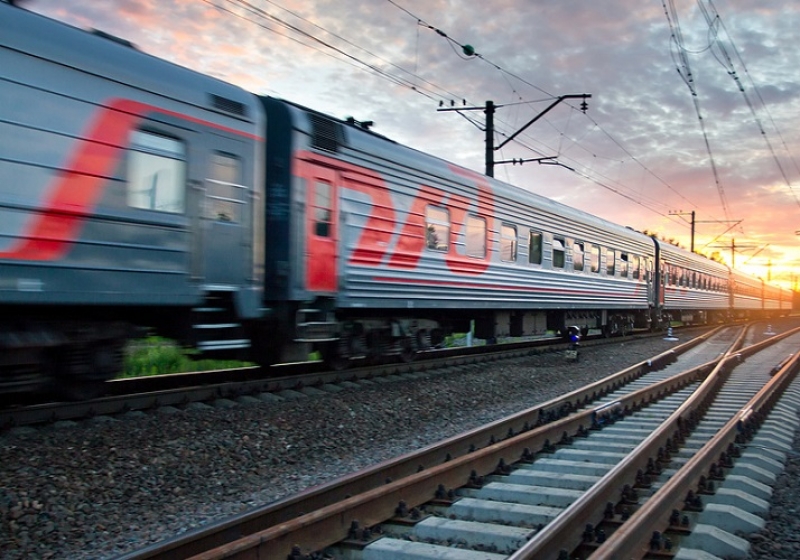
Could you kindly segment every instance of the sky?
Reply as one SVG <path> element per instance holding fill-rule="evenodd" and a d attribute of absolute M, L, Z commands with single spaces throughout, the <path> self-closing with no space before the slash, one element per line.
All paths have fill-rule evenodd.
<path fill-rule="evenodd" d="M 287 99 L 340 118 L 374 121 L 373 130 L 409 146 L 481 172 L 485 171 L 484 106 L 489 99 L 496 105 L 494 146 L 521 132 L 495 153 L 495 161 L 547 158 L 544 163 L 496 164 L 495 177 L 605 219 L 691 247 L 690 212 L 695 212 L 695 249 L 707 255 L 717 253 L 728 266 L 795 289 L 800 280 L 800 49 L 794 40 L 800 25 L 800 3 L 789 0 L 495 0 L 475 3 L 452 0 L 115 0 L 92 2 L 75 0 L 24 0 L 23 7 L 78 27 L 98 29 L 129 40 L 142 50 L 261 94 Z M 588 94 L 586 112 L 581 111 L 582 98 L 566 98 L 542 115 L 558 96 Z"/>

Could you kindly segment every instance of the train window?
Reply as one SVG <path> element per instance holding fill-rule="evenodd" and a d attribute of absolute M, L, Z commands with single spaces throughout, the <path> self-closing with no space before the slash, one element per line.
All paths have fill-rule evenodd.
<path fill-rule="evenodd" d="M 585 250 L 583 242 L 578 242 L 576 241 L 573 245 L 573 267 L 575 271 L 584 271 L 584 252 Z"/>
<path fill-rule="evenodd" d="M 607 276 L 614 276 L 616 269 L 615 255 L 615 251 L 611 249 L 607 249 L 606 254 L 606 272 Z"/>
<path fill-rule="evenodd" d="M 542 264 L 543 244 L 543 237 L 541 232 L 531 230 L 529 237 L 529 263 L 534 264 Z"/>
<path fill-rule="evenodd" d="M 314 234 L 321 237 L 330 237 L 332 234 L 332 217 L 333 213 L 332 198 L 332 186 L 328 183 L 318 181 L 315 186 L 314 195 L 314 206 L 313 210 L 314 220 Z"/>
<path fill-rule="evenodd" d="M 183 143 L 178 140 L 138 130 L 131 134 L 128 158 L 127 181 L 128 179 L 127 202 L 130 207 L 173 213 L 183 213 L 185 209 L 185 178 L 186 174 L 185 149 Z"/>
<path fill-rule="evenodd" d="M 448 210 L 432 206 L 426 207 L 426 246 L 430 249 L 440 251 L 447 251 L 449 246 L 450 230 L 450 222 Z"/>
<path fill-rule="evenodd" d="M 631 264 L 632 278 L 638 280 L 641 275 L 641 257 L 634 255 L 632 255 L 630 259 Z"/>
<path fill-rule="evenodd" d="M 517 230 L 516 226 L 501 224 L 500 241 L 500 257 L 501 261 L 510 262 L 515 262 L 517 257 Z"/>
<path fill-rule="evenodd" d="M 564 238 L 553 237 L 552 246 L 552 264 L 554 268 L 565 268 L 565 245 Z"/>
<path fill-rule="evenodd" d="M 591 246 L 590 254 L 591 268 L 591 273 L 599 273 L 600 269 L 600 246 Z"/>
<path fill-rule="evenodd" d="M 242 216 L 242 208 L 245 202 L 245 186 L 241 184 L 241 160 L 233 155 L 218 152 L 212 154 L 211 159 L 210 177 L 208 181 L 207 204 L 207 218 L 224 222 L 240 223 Z"/>
<path fill-rule="evenodd" d="M 629 257 L 628 253 L 618 252 L 619 258 L 619 270 L 621 278 L 627 278 L 629 270 Z"/>
<path fill-rule="evenodd" d="M 465 250 L 467 257 L 480 258 L 486 258 L 486 234 L 487 228 L 485 219 L 477 216 L 468 215 L 466 221 L 466 229 Z"/>

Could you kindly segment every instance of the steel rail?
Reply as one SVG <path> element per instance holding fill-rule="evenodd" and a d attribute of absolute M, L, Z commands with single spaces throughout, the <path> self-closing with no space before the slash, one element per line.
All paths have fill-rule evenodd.
<path fill-rule="evenodd" d="M 591 426 L 595 409 L 574 413 L 575 409 L 660 365 L 710 337 L 714 333 L 708 333 L 702 337 L 569 394 L 490 425 L 490 429 L 480 429 L 404 457 L 397 462 L 387 462 L 347 478 L 298 495 L 219 527 L 214 533 L 200 531 L 121 557 L 127 560 L 153 558 L 187 558 L 186 551 L 191 549 L 195 559 L 228 558 L 284 557 L 290 554 L 295 543 L 300 542 L 308 550 L 321 549 L 347 537 L 354 520 L 364 527 L 370 527 L 393 517 L 395 509 L 401 501 L 412 508 L 430 501 L 443 489 L 460 487 L 476 476 L 485 476 L 495 472 L 500 464 L 510 464 L 550 445 L 564 434 L 575 435 Z M 620 398 L 620 406 L 630 409 L 638 408 L 670 392 L 678 390 L 713 368 L 713 361 Z M 565 409 L 569 415 L 534 429 L 529 428 L 545 412 Z M 479 440 L 490 444 L 481 449 L 469 449 Z M 251 534 L 238 541 L 229 543 L 232 534 L 238 535 Z M 253 531 L 256 524 L 262 524 L 262 529 Z M 397 481 L 386 483 L 387 477 Z"/>
<path fill-rule="evenodd" d="M 243 535 L 257 532 L 294 519 L 312 508 L 316 509 L 384 485 L 387 480 L 395 480 L 415 474 L 420 467 L 438 465 L 471 452 L 474 447 L 483 446 L 527 430 L 543 421 L 566 413 L 652 370 L 661 368 L 681 354 L 709 339 L 724 328 L 719 327 L 650 359 L 641 362 L 584 387 L 521 412 L 398 458 L 383 462 L 353 474 L 300 493 L 266 506 L 257 508 L 221 522 L 197 529 L 175 538 L 155 544 L 122 556 L 118 560 L 181 560 L 199 552 L 218 547 Z"/>
<path fill-rule="evenodd" d="M 800 354 L 796 353 L 789 359 L 784 361 L 782 367 L 758 393 L 710 440 L 674 475 L 634 513 L 623 526 L 616 531 L 589 557 L 593 560 L 601 560 L 622 558 L 639 559 L 648 554 L 651 535 L 656 531 L 664 533 L 673 527 L 670 520 L 673 510 L 680 509 L 689 489 L 697 489 L 700 479 L 708 474 L 711 466 L 734 444 L 741 433 L 752 432 L 754 427 L 762 422 L 782 391 L 796 375 L 800 358 Z M 753 353 L 752 347 L 748 347 L 747 354 Z M 792 334 L 800 330 L 795 328 Z"/>
<path fill-rule="evenodd" d="M 724 382 L 729 362 L 754 353 L 800 331 L 798 327 L 739 351 L 746 335 L 743 331 L 738 340 L 718 361 L 711 372 L 694 393 L 651 434 L 605 475 L 588 491 L 566 509 L 554 520 L 516 552 L 510 556 L 508 560 L 530 560 L 544 558 L 557 558 L 561 550 L 573 550 L 581 544 L 584 530 L 587 524 L 597 525 L 602 522 L 606 504 L 610 502 L 616 503 L 620 496 L 620 490 L 626 485 L 635 486 L 638 472 L 645 472 L 648 462 L 657 460 L 660 451 L 669 450 L 668 440 L 681 441 L 685 435 L 686 426 L 693 422 L 693 416 L 706 408 Z M 600 558 L 628 558 L 624 555 L 597 556 L 597 557 Z"/>

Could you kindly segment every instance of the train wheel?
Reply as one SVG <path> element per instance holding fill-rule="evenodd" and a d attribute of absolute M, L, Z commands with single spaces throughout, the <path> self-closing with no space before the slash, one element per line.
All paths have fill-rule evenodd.
<path fill-rule="evenodd" d="M 400 351 L 399 355 L 400 359 L 403 363 L 408 363 L 413 362 L 415 358 L 417 353 L 414 342 L 410 337 L 406 337 L 399 342 L 400 346 Z"/>
<path fill-rule="evenodd" d="M 336 342 L 328 343 L 322 350 L 322 355 L 324 363 L 331 369 L 335 371 L 341 371 L 347 369 L 350 365 L 350 361 L 349 357 L 343 355 L 340 348 L 340 342 Z"/>
<path fill-rule="evenodd" d="M 346 369 L 350 366 L 350 359 L 337 354 L 333 356 L 326 360 L 326 364 L 334 371 L 342 371 Z"/>
<path fill-rule="evenodd" d="M 123 351 L 124 341 L 120 339 L 112 339 L 85 346 L 75 345 L 55 351 L 51 357 L 53 361 L 52 371 L 55 378 L 54 384 L 56 395 L 61 398 L 71 401 L 83 401 L 95 399 L 104 396 L 108 388 L 106 381 L 111 380 L 123 370 Z"/>
<path fill-rule="evenodd" d="M 251 344 L 249 355 L 249 360 L 255 362 L 260 366 L 266 368 L 276 363 L 278 363 L 281 357 L 281 349 L 284 344 L 284 338 L 278 330 L 269 326 L 261 324 L 252 324 L 249 333 Z"/>
<path fill-rule="evenodd" d="M 366 337 L 367 357 L 367 361 L 369 364 L 376 365 L 384 362 L 390 345 L 381 332 L 376 330 L 372 330 L 367 333 Z"/>

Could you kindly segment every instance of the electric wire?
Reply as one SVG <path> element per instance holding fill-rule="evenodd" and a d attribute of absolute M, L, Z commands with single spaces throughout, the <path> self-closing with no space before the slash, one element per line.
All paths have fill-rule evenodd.
<path fill-rule="evenodd" d="M 555 99 L 556 96 L 516 74 L 489 60 L 477 51 L 469 56 L 460 58 L 477 58 L 487 63 L 500 72 L 518 98 L 522 99 L 515 87 L 508 81 L 508 77 L 512 77 L 522 83 L 547 95 L 549 100 Z M 453 49 L 457 53 L 455 46 L 460 47 L 464 51 L 470 47 L 455 40 L 444 31 L 428 23 L 394 0 L 386 0 L 391 4 L 415 20 L 418 25 L 431 30 L 448 41 Z M 645 169 L 653 176 L 658 178 L 659 182 L 665 185 L 694 207 L 698 207 L 646 166 L 639 159 L 634 157 L 609 133 L 603 129 L 604 133 L 634 161 Z M 517 141 L 521 146 L 526 147 L 536 153 L 544 155 L 543 151 L 535 150 Z M 508 135 L 496 129 L 497 134 L 508 138 Z M 590 119 L 595 125 L 602 129 L 595 120 Z M 629 200 L 636 202 L 635 198 L 624 196 Z M 622 192 L 615 189 L 609 189 L 618 194 Z M 519 104 L 525 104 L 530 102 L 519 101 Z M 567 103 L 574 110 L 578 109 L 572 105 Z M 665 216 L 662 212 L 657 211 L 660 215 Z M 606 187 L 601 181 L 600 185 Z M 557 149 L 555 153 L 560 153 Z M 499 107 L 504 105 L 495 105 Z"/>
<path fill-rule="evenodd" d="M 460 97 L 418 75 L 417 66 L 412 72 L 382 58 L 374 53 L 286 8 L 270 0 L 265 1 L 321 31 L 351 46 L 412 77 L 412 80 L 392 74 L 377 66 L 365 61 L 322 39 L 254 5 L 249 0 L 223 0 L 231 4 L 239 6 L 251 15 L 268 21 L 317 44 L 345 58 L 344 62 L 374 72 L 395 84 L 407 87 L 429 97 L 440 97 L 442 92 L 451 97 Z M 513 73 L 507 71 L 500 66 L 486 59 L 478 53 L 461 58 L 480 58 L 501 72 L 519 100 L 518 104 L 532 104 L 521 100 L 521 96 L 508 79 L 510 76 L 552 97 L 548 92 Z M 387 0 L 392 4 L 416 20 L 418 25 L 432 30 L 447 40 L 457 54 L 456 45 L 463 51 L 466 47 L 439 29 L 425 22 L 392 0 Z M 295 40 L 285 33 L 281 33 L 271 27 L 256 22 L 210 0 L 203 0 L 208 4 L 258 25 L 267 30 Z M 475 127 L 482 130 L 480 123 L 465 112 L 457 111 L 459 115 Z M 544 156 L 544 153 L 520 143 L 523 147 Z M 420 81 L 428 84 L 429 88 L 418 87 Z M 320 48 L 298 41 L 303 45 L 312 47 L 319 51 Z M 591 153 L 573 140 L 572 143 Z M 507 135 L 498 129 L 498 134 Z M 576 162 L 575 166 L 586 167 Z M 622 192 L 617 188 L 612 192 Z M 637 165 L 644 165 L 637 160 Z M 652 210 L 650 206 L 645 207 Z M 502 122 L 498 123 L 505 126 Z"/>
<path fill-rule="evenodd" d="M 310 33 L 256 6 L 246 0 L 221 0 L 242 7 L 251 15 L 270 22 L 313 43 L 309 44 L 233 11 L 210 0 L 203 1 L 230 14 L 256 24 L 269 31 L 276 33 L 359 68 L 372 72 L 398 85 L 407 87 L 430 98 L 439 98 L 440 104 L 447 95 L 452 99 L 461 97 L 421 77 L 418 72 L 418 51 L 416 56 L 414 70 L 410 71 L 383 58 L 343 37 L 324 28 L 270 0 L 265 1 L 352 47 L 364 52 L 390 67 L 402 72 L 403 76 L 396 75 L 372 63 L 367 62 L 337 46 Z M 554 152 L 576 167 L 564 167 L 610 191 L 664 217 L 670 217 L 658 208 L 659 200 L 643 202 L 642 197 L 626 193 L 628 188 L 622 185 L 612 186 L 613 180 L 597 172 L 594 176 L 586 165 L 563 154 L 564 139 L 568 137 L 565 131 L 560 131 L 559 149 Z M 454 52 L 466 59 L 478 58 L 489 64 L 501 73 L 518 100 L 515 105 L 531 104 L 536 102 L 525 101 L 508 78 L 512 78 L 543 93 L 551 99 L 555 97 L 542 88 L 488 60 L 479 53 L 462 56 L 455 47 L 460 47 L 465 54 L 468 46 L 460 43 L 437 28 L 426 23 L 393 0 L 387 0 L 393 5 L 415 19 L 418 26 L 428 28 L 447 40 Z M 696 206 L 636 158 L 617 140 L 593 119 L 589 120 L 598 128 L 633 161 L 661 183 L 692 205 Z M 461 117 L 477 128 L 483 130 L 478 120 L 463 112 L 457 111 Z M 591 154 L 595 158 L 599 157 L 583 146 L 580 141 L 570 138 L 570 144 Z M 542 156 L 546 153 L 521 142 L 517 142 L 524 148 Z M 500 135 L 509 136 L 499 128 L 495 131 Z M 510 125 L 498 120 L 501 127 Z M 336 56 L 326 52 L 322 48 L 332 51 Z M 421 88 L 419 83 L 428 84 Z M 583 168 L 583 172 L 574 169 Z M 578 109 L 567 103 L 574 110 Z"/>
<path fill-rule="evenodd" d="M 739 91 L 742 95 L 777 166 L 796 203 L 800 207 L 800 199 L 792 187 L 791 182 L 784 169 L 750 98 L 736 71 L 733 61 L 719 36 L 718 28 L 723 28 L 732 48 L 745 72 L 750 78 L 752 88 L 761 102 L 761 105 L 771 119 L 768 109 L 761 96 L 755 83 L 750 76 L 742 58 L 723 22 L 712 0 L 708 0 L 708 7 L 700 0 L 696 1 L 709 27 L 710 33 L 713 28 L 714 44 L 719 51 L 718 55 L 712 48 L 712 52 L 716 59 L 734 81 Z M 773 127 L 780 133 L 773 119 L 772 121 Z M 792 158 L 798 173 L 797 162 Z"/>
<path fill-rule="evenodd" d="M 673 0 L 662 0 L 662 4 L 671 32 L 671 41 L 675 44 L 680 63 L 676 64 L 678 72 L 690 91 L 693 103 L 700 125 L 715 182 L 726 221 L 729 215 L 727 202 L 723 186 L 720 179 L 705 123 L 700 106 L 699 98 L 684 42 L 676 8 Z"/>

